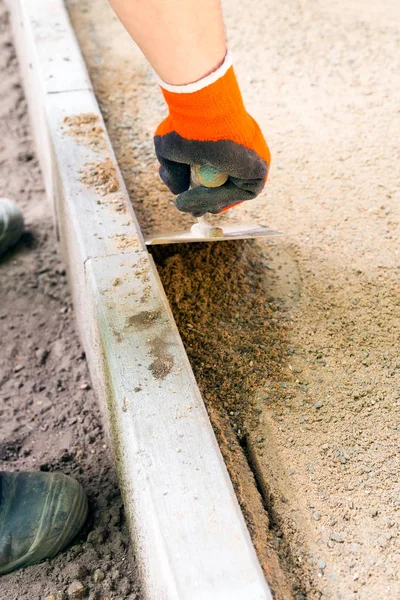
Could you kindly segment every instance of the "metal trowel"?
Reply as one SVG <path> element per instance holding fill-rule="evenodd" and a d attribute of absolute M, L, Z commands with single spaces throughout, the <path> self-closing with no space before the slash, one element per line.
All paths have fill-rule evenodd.
<path fill-rule="evenodd" d="M 244 225 L 246 224 L 225 225 L 221 223 L 214 225 L 209 222 L 207 214 L 198 218 L 196 222 L 188 229 L 184 231 L 163 233 L 156 235 L 145 236 L 145 241 L 146 245 L 152 245 L 178 243 L 199 242 L 212 242 L 239 239 L 248 239 L 264 237 L 278 236 L 282 235 L 281 233 L 262 225 Z M 226 182 L 229 176 L 228 174 L 220 171 L 208 164 L 202 165 L 195 165 L 191 167 L 191 187 L 201 185 L 212 188 L 221 186 Z"/>

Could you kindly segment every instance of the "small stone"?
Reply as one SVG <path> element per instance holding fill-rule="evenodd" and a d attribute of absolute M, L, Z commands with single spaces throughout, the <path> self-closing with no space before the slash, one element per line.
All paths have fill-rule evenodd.
<path fill-rule="evenodd" d="M 83 390 L 87 390 L 91 389 L 89 384 L 88 383 L 84 383 L 79 386 L 79 389 Z"/>
<path fill-rule="evenodd" d="M 101 527 L 98 527 L 98 528 L 88 533 L 87 541 L 95 545 L 98 544 L 102 544 L 105 540 L 107 536 L 107 533 L 105 529 Z"/>
<path fill-rule="evenodd" d="M 45 600 L 56 600 L 56 597 L 53 595 L 49 596 L 47 596 Z"/>
<path fill-rule="evenodd" d="M 103 581 L 105 579 L 105 575 L 103 571 L 101 569 L 97 569 L 94 571 L 93 578 L 93 579 L 95 583 L 99 583 Z"/>
<path fill-rule="evenodd" d="M 374 508 L 372 510 L 371 508 L 370 514 L 372 518 L 373 516 L 373 518 L 377 516 L 378 514 L 378 510 Z"/>
<path fill-rule="evenodd" d="M 314 407 L 317 409 L 321 408 L 323 407 L 323 403 L 320 401 L 318 401 L 314 403 Z"/>
<path fill-rule="evenodd" d="M 319 521 L 321 517 L 320 513 L 318 512 L 314 512 L 312 515 L 314 520 Z"/>
<path fill-rule="evenodd" d="M 322 570 L 326 568 L 326 562 L 323 560 L 319 560 L 318 563 L 318 567 L 321 571 Z"/>
<path fill-rule="evenodd" d="M 84 585 L 79 581 L 75 580 L 68 586 L 67 591 L 68 598 L 75 599 L 79 599 L 84 598 L 84 597 L 86 593 L 86 589 Z"/>

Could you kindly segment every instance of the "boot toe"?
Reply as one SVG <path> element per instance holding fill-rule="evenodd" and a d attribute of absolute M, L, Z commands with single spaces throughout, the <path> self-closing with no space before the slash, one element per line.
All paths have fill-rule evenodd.
<path fill-rule="evenodd" d="M 18 206 L 16 204 L 5 198 L 0 198 L 0 255 L 5 252 L 19 240 L 24 228 L 24 221 L 22 213 Z"/>
<path fill-rule="evenodd" d="M 58 473 L 0 473 L 0 574 L 31 565 L 52 557 L 66 547 L 79 531 L 86 520 L 88 508 L 86 495 L 82 487 L 74 478 Z"/>

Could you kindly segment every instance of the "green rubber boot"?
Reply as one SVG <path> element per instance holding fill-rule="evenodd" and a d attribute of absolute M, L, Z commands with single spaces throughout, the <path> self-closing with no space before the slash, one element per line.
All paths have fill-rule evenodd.
<path fill-rule="evenodd" d="M 24 472 L 18 473 L 0 472 L 0 575 L 37 563 L 45 559 L 53 557 L 68 545 L 81 528 L 86 520 L 88 507 L 86 494 L 81 486 L 74 478 L 58 473 L 30 473 Z"/>
<path fill-rule="evenodd" d="M 24 229 L 24 222 L 22 212 L 16 204 L 5 198 L 0 198 L 0 256 L 12 246 L 17 243 Z"/>

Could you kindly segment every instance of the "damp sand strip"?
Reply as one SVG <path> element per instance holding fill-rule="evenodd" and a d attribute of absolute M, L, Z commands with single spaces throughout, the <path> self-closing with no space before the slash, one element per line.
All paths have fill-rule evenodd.
<path fill-rule="evenodd" d="M 68 269 L 78 323 L 98 396 L 104 408 L 113 443 L 126 512 L 137 554 L 145 597 L 151 599 L 272 599 L 263 575 L 171 312 L 152 260 L 147 252 L 127 195 L 77 43 L 61 0 L 38 0 L 34 5 L 28 0 L 9 0 L 15 37 L 47 193 L 54 206 L 58 229 Z"/>

